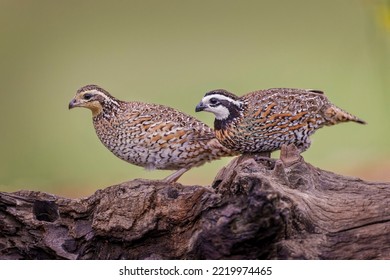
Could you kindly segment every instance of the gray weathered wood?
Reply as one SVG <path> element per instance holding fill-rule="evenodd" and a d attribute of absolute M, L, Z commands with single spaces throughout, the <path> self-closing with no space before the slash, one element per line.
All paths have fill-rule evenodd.
<path fill-rule="evenodd" d="M 321 170 L 308 164 L 298 155 L 292 146 L 282 150 L 281 159 L 268 159 L 257 156 L 243 156 L 235 159 L 217 175 L 212 187 L 186 186 L 176 183 L 170 185 L 160 181 L 134 180 L 100 190 L 90 197 L 81 199 L 67 199 L 44 193 L 28 191 L 21 191 L 14 193 L 0 193 L 0 259 L 7 259 L 390 259 L 390 183 L 374 183 Z"/>

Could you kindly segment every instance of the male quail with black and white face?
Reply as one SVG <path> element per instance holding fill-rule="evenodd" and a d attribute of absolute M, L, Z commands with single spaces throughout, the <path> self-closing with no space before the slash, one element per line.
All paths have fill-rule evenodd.
<path fill-rule="evenodd" d="M 358 123 L 365 124 L 365 122 L 330 103 L 323 91 L 285 88 L 274 88 L 272 89 L 255 91 L 239 97 L 223 89 L 215 90 L 208 92 L 196 107 L 196 112 L 203 111 L 214 113 L 215 117 L 214 128 L 217 139 L 226 147 L 244 154 L 270 152 L 281 149 L 282 144 L 295 144 L 301 153 L 310 147 L 310 136 L 319 128 L 336 124 L 342 122 L 353 121 Z"/>
<path fill-rule="evenodd" d="M 116 99 L 105 90 L 95 85 L 88 85 L 79 89 L 69 104 L 69 109 L 76 107 L 85 107 L 92 111 L 94 127 L 101 142 L 115 155 L 125 161 L 149 169 L 178 170 L 164 180 L 170 182 L 178 180 L 181 175 L 193 167 L 202 165 L 206 162 L 226 156 L 233 156 L 237 153 L 221 145 L 215 137 L 214 131 L 210 127 L 191 116 L 166 106 L 139 102 L 127 102 Z"/>

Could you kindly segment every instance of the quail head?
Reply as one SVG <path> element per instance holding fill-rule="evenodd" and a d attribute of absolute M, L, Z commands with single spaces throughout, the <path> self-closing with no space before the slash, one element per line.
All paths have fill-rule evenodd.
<path fill-rule="evenodd" d="M 196 112 L 203 111 L 214 113 L 215 117 L 214 128 L 217 139 L 227 148 L 244 153 L 264 153 L 268 155 L 273 151 L 281 149 L 282 144 L 294 144 L 302 152 L 308 149 L 310 145 L 310 136 L 319 128 L 349 121 L 365 124 L 365 122 L 330 103 L 323 91 L 285 88 L 275 88 L 271 89 L 255 91 L 239 97 L 223 89 L 214 90 L 207 93 L 196 107 Z"/>
<path fill-rule="evenodd" d="M 169 107 L 161 105 L 138 102 L 127 102 L 116 99 L 105 90 L 95 85 L 88 85 L 79 89 L 69 104 L 69 109 L 76 107 L 85 107 L 92 111 L 93 124 L 100 141 L 117 157 L 132 164 L 150 169 L 178 170 L 164 180 L 168 182 L 174 182 L 184 173 L 193 167 L 202 165 L 206 162 L 226 156 L 232 156 L 238 154 L 222 145 L 215 137 L 214 131 L 205 124 L 191 116 Z"/>

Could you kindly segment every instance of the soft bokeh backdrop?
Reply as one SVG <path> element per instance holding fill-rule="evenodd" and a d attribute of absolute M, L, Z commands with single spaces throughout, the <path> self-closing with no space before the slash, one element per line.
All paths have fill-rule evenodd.
<path fill-rule="evenodd" d="M 168 175 L 168 171 L 148 172 L 118 159 L 105 149 L 96 136 L 91 121 L 91 113 L 84 109 L 67 110 L 68 104 L 78 87 L 95 82 L 122 100 L 136 100 L 165 104 L 194 115 L 212 126 L 212 114 L 195 114 L 194 108 L 206 91 L 217 88 L 225 88 L 240 95 L 253 90 L 272 87 L 293 87 L 322 89 L 335 104 L 367 121 L 367 127 L 351 123 L 322 129 L 314 135 L 312 148 L 303 154 L 306 160 L 316 166 L 339 173 L 377 181 L 390 180 L 390 96 L 390 18 L 389 1 L 381 0 L 268 1 L 264 0 L 242 1 L 213 0 L 189 1 L 178 0 L 82 1 L 69 0 L 65 1 L 43 0 L 32 1 L 0 0 L 0 95 L 0 128 L 0 191 L 12 191 L 22 189 L 39 190 L 74 197 L 89 195 L 97 189 L 135 178 L 162 178 Z M 180 181 L 185 184 L 209 184 L 218 170 L 227 163 L 227 159 L 196 168 L 184 175 Z"/>

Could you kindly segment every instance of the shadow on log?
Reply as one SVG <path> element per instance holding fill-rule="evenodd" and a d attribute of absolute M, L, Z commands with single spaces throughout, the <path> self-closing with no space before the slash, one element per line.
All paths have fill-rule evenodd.
<path fill-rule="evenodd" d="M 109 187 L 83 199 L 67 199 L 39 192 L 23 191 L 12 193 L 0 193 L 0 259 L 390 259 L 390 183 L 374 183 L 321 170 L 305 162 L 292 145 L 282 150 L 280 160 L 243 156 L 233 159 L 231 163 L 220 171 L 211 187 L 185 186 L 177 183 L 167 184 L 160 181 L 136 180 Z"/>

